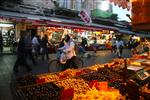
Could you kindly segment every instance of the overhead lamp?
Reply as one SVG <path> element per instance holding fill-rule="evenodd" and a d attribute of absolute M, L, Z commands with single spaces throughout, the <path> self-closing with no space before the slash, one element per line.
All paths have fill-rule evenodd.
<path fill-rule="evenodd" d="M 11 24 L 8 24 L 0 23 L 0 27 L 13 27 L 15 25 Z"/>

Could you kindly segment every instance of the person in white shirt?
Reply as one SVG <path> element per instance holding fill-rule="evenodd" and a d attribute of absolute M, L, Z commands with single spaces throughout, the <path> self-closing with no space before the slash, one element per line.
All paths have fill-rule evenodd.
<path fill-rule="evenodd" d="M 66 60 L 65 66 L 72 68 L 73 68 L 77 69 L 78 67 L 75 61 L 76 57 L 75 48 L 75 41 L 74 43 L 73 39 L 71 39 L 69 35 L 66 35 L 65 38 L 65 42 L 66 42 L 64 46 L 58 49 L 63 51 L 62 56 L 64 56 L 67 61 Z"/>
<path fill-rule="evenodd" d="M 38 46 L 41 44 L 39 44 L 37 36 L 35 35 L 32 40 L 32 52 L 36 57 L 38 54 Z"/>
<path fill-rule="evenodd" d="M 124 45 L 123 41 L 119 38 L 118 38 L 116 42 L 117 55 L 120 59 L 121 58 L 122 52 Z"/>

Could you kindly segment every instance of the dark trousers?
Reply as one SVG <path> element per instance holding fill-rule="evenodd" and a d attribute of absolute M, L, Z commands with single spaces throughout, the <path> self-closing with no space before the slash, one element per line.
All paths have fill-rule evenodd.
<path fill-rule="evenodd" d="M 0 44 L 0 52 L 3 52 L 3 45 Z"/>
<path fill-rule="evenodd" d="M 47 61 L 49 59 L 48 52 L 48 48 L 43 48 L 42 55 L 42 59 L 43 61 L 46 54 Z"/>
<path fill-rule="evenodd" d="M 29 58 L 32 62 L 34 65 L 36 63 L 32 53 L 32 49 L 26 49 L 25 52 L 26 59 L 28 56 Z"/>
<path fill-rule="evenodd" d="M 76 61 L 76 57 L 75 56 L 70 59 L 68 59 L 65 65 L 67 68 L 65 69 L 69 68 L 72 68 L 77 69 L 78 67 L 76 63 L 78 63 Z"/>
<path fill-rule="evenodd" d="M 18 56 L 15 64 L 13 70 L 18 72 L 18 68 L 19 66 L 23 66 L 26 67 L 26 68 L 29 72 L 31 69 L 29 65 L 27 64 L 27 60 L 25 54 L 18 54 Z"/>

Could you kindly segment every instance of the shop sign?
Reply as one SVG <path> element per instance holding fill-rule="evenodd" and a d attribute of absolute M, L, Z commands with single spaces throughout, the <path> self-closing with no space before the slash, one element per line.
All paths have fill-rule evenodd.
<path fill-rule="evenodd" d="M 91 23 L 92 21 L 90 16 L 87 12 L 86 10 L 81 10 L 79 13 L 79 15 L 84 22 L 87 23 Z"/>

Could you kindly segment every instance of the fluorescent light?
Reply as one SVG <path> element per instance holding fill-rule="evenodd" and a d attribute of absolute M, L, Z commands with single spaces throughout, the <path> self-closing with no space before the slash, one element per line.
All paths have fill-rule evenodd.
<path fill-rule="evenodd" d="M 0 27 L 13 27 L 15 25 L 11 24 L 6 24 L 0 23 Z"/>
<path fill-rule="evenodd" d="M 58 22 L 63 22 L 61 20 L 55 19 L 50 19 L 51 21 Z"/>
<path fill-rule="evenodd" d="M 35 20 L 40 20 L 40 18 L 34 17 L 27 17 L 28 19 Z"/>

